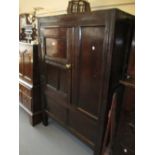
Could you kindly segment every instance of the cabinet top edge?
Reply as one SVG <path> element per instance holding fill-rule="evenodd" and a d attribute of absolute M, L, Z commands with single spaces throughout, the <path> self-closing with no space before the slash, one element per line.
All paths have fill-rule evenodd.
<path fill-rule="evenodd" d="M 106 14 L 114 13 L 118 12 L 128 15 L 126 16 L 130 16 L 132 18 L 135 16 L 133 15 L 128 13 L 116 8 L 113 8 L 111 9 L 97 10 L 89 12 L 82 13 L 68 14 L 55 15 L 51 16 L 52 15 L 49 16 L 37 17 L 39 22 L 45 19 L 56 18 L 71 17 L 71 16 L 74 17 L 82 17 L 88 15 L 89 16 L 93 15 Z"/>

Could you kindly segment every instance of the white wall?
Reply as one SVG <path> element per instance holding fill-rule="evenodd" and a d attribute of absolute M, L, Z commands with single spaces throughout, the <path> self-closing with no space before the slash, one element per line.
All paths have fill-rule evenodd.
<path fill-rule="evenodd" d="M 34 7 L 42 7 L 43 9 L 38 12 L 38 16 L 44 16 L 48 15 L 61 14 L 66 13 L 67 5 L 68 7 L 68 2 L 69 0 L 34 0 L 19 0 L 19 12 L 22 13 L 28 13 L 32 12 Z M 134 14 L 135 14 L 135 4 L 134 0 L 88 0 L 89 3 L 90 1 L 91 6 L 91 10 L 97 10 L 111 8 L 118 8 L 129 13 Z"/>

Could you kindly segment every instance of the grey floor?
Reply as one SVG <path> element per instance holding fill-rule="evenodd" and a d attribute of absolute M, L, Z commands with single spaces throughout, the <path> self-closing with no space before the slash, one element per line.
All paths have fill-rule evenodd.
<path fill-rule="evenodd" d="M 27 114 L 24 110 L 20 108 L 19 111 L 19 155 L 93 155 L 93 151 L 83 143 L 71 134 L 66 130 L 60 126 L 55 122 L 51 120 L 50 119 L 49 125 L 45 128 L 42 124 L 36 125 L 38 126 L 32 127 L 29 123 L 29 122 Z"/>

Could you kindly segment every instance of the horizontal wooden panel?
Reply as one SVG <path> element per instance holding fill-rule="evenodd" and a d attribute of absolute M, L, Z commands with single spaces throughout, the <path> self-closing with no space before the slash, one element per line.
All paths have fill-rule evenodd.
<path fill-rule="evenodd" d="M 50 114 L 51 112 L 51 115 L 54 115 L 54 117 L 63 123 L 66 123 L 67 117 L 67 113 L 66 108 L 65 108 L 62 106 L 58 104 L 50 98 L 48 96 L 46 100 L 47 102 L 47 110 Z"/>
<path fill-rule="evenodd" d="M 20 63 L 19 67 L 20 77 L 21 75 L 23 79 L 30 83 L 34 82 L 33 81 L 33 46 L 29 44 L 24 44 L 20 43 L 19 45 L 19 49 Z"/>
<path fill-rule="evenodd" d="M 75 112 L 74 110 L 74 112 L 70 111 L 69 114 L 69 127 L 75 130 L 86 139 L 92 143 L 95 143 L 97 132 L 96 134 L 97 128 L 97 122 L 93 120 L 88 118 L 89 117 L 86 117 L 80 113 L 79 112 Z"/>
<path fill-rule="evenodd" d="M 51 85 L 46 85 L 45 93 L 47 96 L 48 97 L 49 97 L 58 102 L 59 103 L 68 104 L 68 101 L 67 94 L 62 93 L 62 92 L 57 90 L 53 87 L 49 86 Z"/>
<path fill-rule="evenodd" d="M 41 31 L 45 37 L 51 36 L 55 37 L 64 38 L 66 37 L 67 29 L 68 28 L 58 27 L 60 28 L 53 27 L 51 28 L 49 28 L 41 29 Z"/>

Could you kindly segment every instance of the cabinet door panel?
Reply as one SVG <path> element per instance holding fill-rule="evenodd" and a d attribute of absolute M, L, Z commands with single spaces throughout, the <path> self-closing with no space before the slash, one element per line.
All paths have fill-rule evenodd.
<path fill-rule="evenodd" d="M 66 52 L 66 40 L 64 39 L 47 38 L 46 41 L 46 54 L 51 57 L 56 58 L 63 58 L 65 59 L 67 55 Z"/>
<path fill-rule="evenodd" d="M 69 104 L 70 100 L 70 96 L 71 76 L 71 61 L 70 54 L 72 46 L 72 28 L 56 27 L 45 28 L 47 27 L 41 29 L 41 36 L 43 39 L 42 45 L 42 49 L 44 54 L 44 70 L 45 84 L 44 91 L 50 93 L 51 97 L 51 99 L 53 98 L 59 103 L 60 101 L 64 103 L 68 102 Z M 48 94 L 47 96 L 45 92 L 45 94 L 48 99 Z M 50 104 L 50 102 L 47 103 Z"/>
<path fill-rule="evenodd" d="M 57 91 L 59 91 L 65 94 L 68 94 L 69 92 L 69 88 L 70 71 L 67 70 L 60 67 L 54 66 L 50 64 L 46 63 L 46 85 L 48 85 L 53 88 Z"/>
<path fill-rule="evenodd" d="M 45 57 L 46 59 L 54 61 L 54 62 L 64 64 L 68 62 L 70 57 L 70 52 L 69 52 L 71 40 L 71 28 L 66 28 L 60 27 L 58 28 L 54 27 L 52 28 L 43 28 L 41 31 L 41 33 L 44 39 Z"/>
<path fill-rule="evenodd" d="M 23 63 L 24 67 L 23 65 L 24 69 L 24 78 L 31 82 L 32 80 L 32 74 L 33 70 L 32 65 L 33 61 L 32 54 L 31 52 L 33 51 L 27 51 L 23 53 L 23 57 L 24 65 Z"/>
<path fill-rule="evenodd" d="M 53 87 L 53 88 L 58 89 L 59 81 L 59 70 L 57 69 L 58 68 L 49 64 L 46 64 L 46 70 L 47 74 L 46 72 L 47 76 L 46 78 L 48 78 L 46 80 L 47 84 L 48 84 Z"/>
<path fill-rule="evenodd" d="M 20 44 L 19 49 L 20 60 L 19 69 L 20 76 L 22 76 L 22 78 L 28 82 L 32 83 L 33 77 L 33 47 L 30 45 Z"/>
<path fill-rule="evenodd" d="M 98 112 L 100 105 L 100 99 L 101 79 L 101 72 L 102 54 L 104 35 L 104 27 L 100 26 L 102 27 L 82 27 L 80 30 L 80 37 L 81 35 L 80 41 L 79 58 L 77 66 L 78 77 L 77 80 L 77 102 L 76 104 L 81 111 L 86 113 L 95 117 L 98 117 Z"/>

